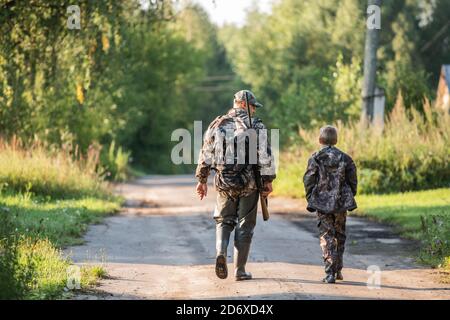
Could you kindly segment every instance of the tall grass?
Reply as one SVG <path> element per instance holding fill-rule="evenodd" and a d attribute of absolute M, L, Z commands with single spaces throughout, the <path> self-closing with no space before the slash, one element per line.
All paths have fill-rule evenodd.
<path fill-rule="evenodd" d="M 69 145 L 59 148 L 55 148 L 36 141 L 26 144 L 17 139 L 7 142 L 0 139 L 0 299 L 53 299 L 63 297 L 67 286 L 68 272 L 71 261 L 63 256 L 60 246 L 80 243 L 80 237 L 86 230 L 89 223 L 99 221 L 102 217 L 119 209 L 121 200 L 112 194 L 100 173 L 102 169 L 99 162 L 100 150 L 99 146 L 93 146 L 83 155 Z M 81 285 L 86 286 L 92 284 L 100 276 L 104 274 L 104 270 L 99 268 L 90 270 L 82 270 Z"/>
<path fill-rule="evenodd" d="M 18 139 L 12 139 L 10 142 L 0 140 L 0 184 L 1 188 L 18 192 L 31 192 L 35 194 L 57 198 L 70 198 L 91 195 L 100 195 L 106 193 L 106 186 L 97 172 L 99 164 L 99 159 L 100 149 L 94 146 L 90 147 L 86 155 L 82 155 L 78 153 L 77 148 L 72 148 L 52 149 L 40 142 L 36 141 L 26 146 Z"/>
<path fill-rule="evenodd" d="M 29 268 L 20 263 L 20 242 L 14 231 L 14 226 L 9 217 L 9 212 L 3 208 L 0 214 L 0 299 L 19 299 L 24 297 L 25 292 L 27 292 L 27 284 L 32 281 L 32 275 Z"/>
<path fill-rule="evenodd" d="M 339 133 L 339 141 L 337 147 L 352 156 L 358 168 L 359 185 L 358 192 L 363 193 L 386 193 L 428 189 L 450 186 L 450 168 L 449 164 L 450 146 L 450 117 L 445 113 L 433 109 L 427 100 L 424 104 L 424 115 L 412 108 L 407 111 L 400 93 L 395 107 L 387 120 L 383 131 L 376 127 L 362 128 L 357 124 L 336 123 Z M 282 155 L 280 168 L 276 186 L 277 193 L 297 197 L 304 197 L 304 188 L 301 180 L 304 173 L 309 156 L 319 148 L 318 140 L 319 128 L 312 130 L 299 132 L 299 146 L 293 146 Z"/>
<path fill-rule="evenodd" d="M 120 146 L 116 148 L 115 141 L 112 141 L 107 152 L 102 153 L 101 158 L 102 165 L 104 166 L 104 170 L 106 170 L 106 176 L 108 180 L 120 181 L 124 181 L 128 179 L 132 174 L 129 165 L 131 153 L 123 150 Z"/>

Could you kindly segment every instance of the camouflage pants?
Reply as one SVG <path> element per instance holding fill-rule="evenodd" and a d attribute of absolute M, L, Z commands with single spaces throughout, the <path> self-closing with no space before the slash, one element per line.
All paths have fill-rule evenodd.
<path fill-rule="evenodd" d="M 343 269 L 343 257 L 345 246 L 346 234 L 345 229 L 347 212 L 343 213 L 333 214 L 328 214 L 318 213 L 318 224 L 320 241 L 320 245 L 322 249 L 325 268 L 325 272 L 328 274 L 333 274 Z"/>

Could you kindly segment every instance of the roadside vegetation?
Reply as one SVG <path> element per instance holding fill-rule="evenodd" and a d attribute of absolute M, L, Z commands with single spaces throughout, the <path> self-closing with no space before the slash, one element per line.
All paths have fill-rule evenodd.
<path fill-rule="evenodd" d="M 337 147 L 352 156 L 358 168 L 358 175 L 359 181 L 358 192 L 364 194 L 379 193 L 377 194 L 448 187 L 450 183 L 450 158 L 449 154 L 450 136 L 450 117 L 444 113 L 431 107 L 427 101 L 424 106 L 425 114 L 420 113 L 413 109 L 405 109 L 401 95 L 399 95 L 397 103 L 387 120 L 383 132 L 379 127 L 362 128 L 356 123 L 345 124 L 341 122 L 336 123 L 339 133 L 339 139 Z M 308 130 L 301 130 L 298 135 L 298 142 L 290 147 L 282 156 L 279 173 L 279 177 L 276 181 L 276 186 L 279 193 L 296 197 L 304 197 L 304 189 L 302 179 L 309 156 L 319 148 L 318 137 L 320 127 Z"/>
<path fill-rule="evenodd" d="M 10 143 L 3 141 L 0 144 L 0 278 L 0 299 L 53 299 L 64 298 L 72 293 L 67 287 L 71 260 L 61 252 L 62 247 L 81 243 L 81 237 L 87 229 L 88 224 L 100 222 L 103 217 L 120 209 L 121 199 L 112 195 L 108 186 L 97 171 L 100 170 L 97 156 L 92 154 L 85 157 L 79 157 L 68 150 L 50 150 L 38 143 L 26 146 L 16 141 Z M 82 288 L 86 288 L 96 283 L 98 278 L 105 276 L 105 272 L 101 266 L 82 267 L 80 283 Z"/>
<path fill-rule="evenodd" d="M 443 188 L 433 190 L 398 193 L 386 195 L 361 195 L 357 197 L 359 209 L 354 213 L 357 215 L 366 216 L 372 219 L 392 225 L 402 236 L 420 241 L 422 244 L 422 249 L 418 256 L 418 260 L 423 263 L 436 267 L 448 268 L 450 259 L 450 188 Z"/>

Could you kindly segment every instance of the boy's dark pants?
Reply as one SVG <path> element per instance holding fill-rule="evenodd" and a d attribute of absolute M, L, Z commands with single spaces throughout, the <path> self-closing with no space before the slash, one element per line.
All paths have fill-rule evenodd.
<path fill-rule="evenodd" d="M 343 267 L 343 257 L 345 245 L 346 235 L 345 229 L 346 225 L 346 218 L 347 214 L 346 212 L 333 214 L 326 214 L 318 212 L 317 214 L 318 218 L 318 224 L 320 241 L 320 245 L 322 249 L 325 268 L 325 273 L 334 275 L 337 272 L 341 271 Z"/>

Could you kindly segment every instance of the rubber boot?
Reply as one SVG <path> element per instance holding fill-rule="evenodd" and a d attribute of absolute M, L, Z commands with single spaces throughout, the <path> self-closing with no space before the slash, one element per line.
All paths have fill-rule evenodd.
<path fill-rule="evenodd" d="M 252 279 L 252 277 L 251 273 L 245 271 L 245 267 L 248 259 L 250 248 L 251 243 L 249 242 L 247 243 L 243 243 L 235 244 L 234 252 L 235 274 L 235 280 L 238 281 L 248 280 Z"/>
<path fill-rule="evenodd" d="M 336 279 L 333 274 L 328 274 L 322 281 L 325 283 L 335 283 L 336 281 Z"/>
<path fill-rule="evenodd" d="M 221 279 L 225 279 L 228 277 L 227 260 L 227 250 L 231 233 L 233 228 L 231 226 L 220 224 L 216 225 L 216 265 L 215 270 L 217 277 Z"/>
<path fill-rule="evenodd" d="M 322 281 L 325 283 L 335 283 L 336 281 L 335 275 L 334 268 L 333 264 L 328 261 L 325 261 L 325 270 L 326 276 Z"/>

